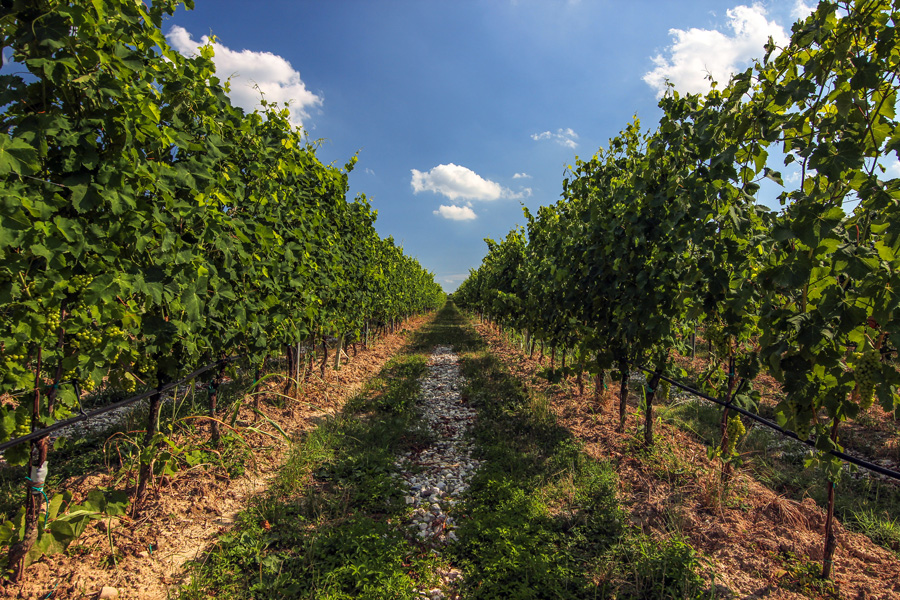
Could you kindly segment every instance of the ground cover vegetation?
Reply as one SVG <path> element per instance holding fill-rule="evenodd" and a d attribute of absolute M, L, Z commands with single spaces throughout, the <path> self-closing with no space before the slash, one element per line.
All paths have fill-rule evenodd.
<path fill-rule="evenodd" d="M 216 78 L 210 44 L 189 59 L 169 48 L 159 26 L 181 3 L 175 0 L 82 2 L 3 0 L 0 21 L 0 46 L 12 61 L 10 73 L 0 77 L 0 391 L 0 444 L 68 417 L 78 410 L 82 395 L 100 387 L 119 399 L 142 390 L 159 390 L 205 364 L 240 357 L 252 373 L 270 356 L 286 355 L 295 381 L 300 374 L 302 348 L 325 343 L 325 335 L 337 338 L 335 365 L 347 340 L 366 339 L 371 328 L 388 326 L 441 305 L 443 293 L 431 275 L 389 238 L 381 239 L 372 226 L 376 216 L 365 197 L 347 200 L 347 177 L 356 157 L 340 168 L 319 162 L 314 143 L 288 121 L 288 109 L 263 102 L 263 108 L 249 115 L 231 105 L 225 93 L 229 83 Z M 49 447 L 46 435 L 3 453 L 8 465 L 30 465 L 30 481 L 21 485 L 25 498 L 24 529 L 3 541 L 11 546 L 7 564 L 20 579 L 34 542 L 48 546 L 64 524 L 40 528 Z M 166 445 L 166 434 L 156 427 L 161 394 L 155 392 L 141 441 L 140 468 L 126 487 L 133 493 L 132 514 L 139 512 L 147 492 L 157 448 Z M 209 412 L 216 414 L 217 389 L 226 373 L 224 364 L 207 372 Z"/>
<path fill-rule="evenodd" d="M 198 565 L 194 581 L 183 593 L 185 598 L 279 596 L 310 598 L 414 598 L 440 582 L 436 575 L 454 567 L 463 577 L 440 591 L 446 597 L 477 598 L 675 598 L 708 597 L 702 557 L 678 536 L 656 541 L 630 525 L 617 496 L 617 477 L 612 463 L 588 457 L 573 436 L 557 424 L 545 401 L 508 372 L 452 304 L 447 306 L 339 415 L 320 426 L 299 443 L 275 485 L 243 513 L 238 523 Z M 461 504 L 456 507 L 458 541 L 436 548 L 410 532 L 407 520 L 412 509 L 403 502 L 404 490 L 398 487 L 396 455 L 407 447 L 425 444 L 428 437 L 417 422 L 415 398 L 428 351 L 439 343 L 460 350 L 465 385 L 461 396 L 480 412 L 472 435 L 482 464 Z"/>
<path fill-rule="evenodd" d="M 240 510 L 269 487 L 297 439 L 335 412 L 404 345 L 409 330 L 431 317 L 425 316 L 409 320 L 395 333 L 371 338 L 368 348 L 347 348 L 348 357 L 338 370 L 328 356 L 326 371 L 309 368 L 297 387 L 286 372 L 286 361 L 270 359 L 257 380 L 254 370 L 238 369 L 236 379 L 227 378 L 219 388 L 221 436 L 216 444 L 211 440 L 209 419 L 204 414 L 208 399 L 205 385 L 184 386 L 160 407 L 159 428 L 167 438 L 153 458 L 154 472 L 147 499 L 139 515 L 115 510 L 131 500 L 125 483 L 133 479 L 140 465 L 141 443 L 148 407 L 145 402 L 88 430 L 69 432 L 54 442 L 55 468 L 49 472 L 45 488 L 50 500 L 63 499 L 59 511 L 40 523 L 43 529 L 50 527 L 61 547 L 36 544 L 23 581 L 0 581 L 0 597 L 42 597 L 51 592 L 58 597 L 93 597 L 105 586 L 117 589 L 121 595 L 152 598 L 172 597 L 189 578 L 187 564 L 217 541 L 218 536 L 232 526 Z M 3 529 L 16 522 L 21 531 L 21 469 L 8 466 L 0 469 L 0 501 L 6 520 Z M 107 506 L 82 507 L 98 490 L 115 502 Z M 57 521 L 74 521 L 73 535 L 63 535 Z"/>
<path fill-rule="evenodd" d="M 773 412 L 782 425 L 815 442 L 818 452 L 806 461 L 821 471 L 828 513 L 821 575 L 830 577 L 835 543 L 833 519 L 835 489 L 844 475 L 840 461 L 826 452 L 842 449 L 841 424 L 860 419 L 876 402 L 888 416 L 900 410 L 894 341 L 888 336 L 898 330 L 898 267 L 900 263 L 900 181 L 886 169 L 897 160 L 897 7 L 888 1 L 821 2 L 809 16 L 795 24 L 787 47 L 766 46 L 763 59 L 707 94 L 693 95 L 670 90 L 658 104 L 663 113 L 657 128 L 646 132 L 635 119 L 599 153 L 570 167 L 559 203 L 527 214 L 527 229 L 515 229 L 501 242 L 488 241 L 489 254 L 453 297 L 460 305 L 524 335 L 528 343 L 568 349 L 569 360 L 550 376 L 586 373 L 618 379 L 620 430 L 624 430 L 630 370 L 647 365 L 650 374 L 643 404 L 645 445 L 653 444 L 654 402 L 662 374 L 675 374 L 673 351 L 684 353 L 692 330 L 702 327 L 713 351 L 707 389 L 737 406 L 754 408 L 760 397 L 752 381 L 766 372 L 784 393 Z M 745 426 L 726 409 L 721 415 L 717 455 L 732 469 L 733 439 Z M 773 211 L 757 202 L 763 180 L 782 186 L 780 211 Z M 780 175 L 786 165 L 798 173 L 795 185 Z"/>
<path fill-rule="evenodd" d="M 900 590 L 900 560 L 895 553 L 835 521 L 834 530 L 838 540 L 832 579 L 820 578 L 826 511 L 807 496 L 792 499 L 787 493 L 773 491 L 755 479 L 753 470 L 717 455 L 719 427 L 714 442 L 707 447 L 683 422 L 673 426 L 673 419 L 661 418 L 655 422 L 656 437 L 653 446 L 644 445 L 643 393 L 647 382 L 638 374 L 632 375 L 624 431 L 619 431 L 617 387 L 589 391 L 580 388 L 576 378 L 549 378 L 549 357 L 529 356 L 520 334 L 485 321 L 475 325 L 494 355 L 506 365 L 511 375 L 525 386 L 575 439 L 589 456 L 612 463 L 617 477 L 618 497 L 629 524 L 646 535 L 649 544 L 678 540 L 688 545 L 699 559 L 707 598 L 776 597 L 788 599 L 817 598 L 893 598 Z M 670 405 L 677 408 L 686 399 L 677 397 Z M 727 478 L 722 476 L 729 461 L 733 469 Z M 743 459 L 747 455 L 740 450 L 744 437 L 736 445 Z M 865 497 L 861 489 L 856 499 Z"/>

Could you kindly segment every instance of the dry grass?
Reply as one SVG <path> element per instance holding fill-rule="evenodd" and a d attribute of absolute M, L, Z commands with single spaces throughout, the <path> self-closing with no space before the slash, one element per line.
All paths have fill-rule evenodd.
<path fill-rule="evenodd" d="M 489 324 L 477 328 L 514 375 L 551 397 L 551 408 L 561 423 L 583 442 L 590 454 L 617 461 L 623 505 L 630 507 L 632 525 L 661 536 L 673 530 L 684 534 L 693 547 L 710 559 L 717 585 L 726 587 L 742 598 L 803 598 L 793 576 L 799 568 L 822 558 L 825 513 L 811 498 L 799 503 L 779 495 L 738 470 L 723 494 L 719 467 L 707 459 L 706 448 L 685 432 L 661 422 L 655 423 L 656 449 L 650 453 L 642 449 L 637 433 L 643 429 L 634 417 L 638 401 L 630 397 L 626 434 L 616 433 L 618 399 L 610 389 L 598 398 L 588 393 L 580 397 L 574 381 L 552 386 L 536 376 L 543 365 L 504 341 Z M 848 532 L 837 523 L 838 548 L 835 558 L 834 580 L 843 598 L 900 599 L 900 559 L 864 536 Z M 808 589 L 803 593 L 817 595 Z"/>

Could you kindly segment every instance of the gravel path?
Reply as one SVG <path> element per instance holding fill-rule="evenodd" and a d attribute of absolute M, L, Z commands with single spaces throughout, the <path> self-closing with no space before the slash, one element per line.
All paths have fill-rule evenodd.
<path fill-rule="evenodd" d="M 408 452 L 398 458 L 397 463 L 407 490 L 406 503 L 414 507 L 408 527 L 421 539 L 436 549 L 456 540 L 454 518 L 448 514 L 459 498 L 468 488 L 468 482 L 481 462 L 471 458 L 473 446 L 464 436 L 476 417 L 476 411 L 464 403 L 459 392 L 464 383 L 459 367 L 458 357 L 449 346 L 436 346 L 430 358 L 426 376 L 420 381 L 421 393 L 416 406 L 436 441 L 426 447 Z M 444 585 L 454 584 L 461 576 L 458 570 L 453 569 L 440 575 Z M 438 600 L 446 598 L 440 588 L 421 592 L 423 596 Z"/>

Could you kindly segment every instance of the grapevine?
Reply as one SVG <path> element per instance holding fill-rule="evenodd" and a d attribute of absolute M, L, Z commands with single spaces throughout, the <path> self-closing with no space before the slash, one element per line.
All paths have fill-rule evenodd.
<path fill-rule="evenodd" d="M 878 372 L 880 371 L 880 354 L 878 350 L 869 346 L 862 352 L 855 355 L 856 361 L 854 375 L 857 387 L 860 409 L 864 411 L 869 409 L 873 405 Z"/>
<path fill-rule="evenodd" d="M 42 1 L 13 3 L 2 19 L 4 54 L 30 74 L 3 75 L 0 81 L 10 100 L 0 115 L 0 350 L 0 394 L 49 385 L 34 405 L 52 408 L 52 414 L 35 414 L 39 422 L 70 416 L 81 399 L 57 388 L 61 379 L 74 380 L 88 393 L 104 382 L 125 394 L 177 380 L 215 355 L 245 355 L 254 364 L 323 333 L 356 338 L 364 330 L 438 307 L 445 295 L 431 273 L 374 229 L 375 213 L 364 196 L 348 200 L 348 178 L 357 160 L 353 156 L 343 168 L 322 163 L 304 132 L 290 124 L 288 109 L 269 103 L 249 114 L 231 105 L 216 76 L 211 44 L 190 59 L 169 48 L 160 26 L 178 7 L 178 0 L 80 2 Z M 25 403 L 0 407 L 3 442 L 19 435 L 31 424 L 31 407 Z M 138 489 L 146 489 L 146 477 L 158 437 L 148 436 Z M 25 443 L 5 452 L 9 464 L 27 463 L 30 448 Z M 37 511 L 30 505 L 28 531 L 35 531 Z M 18 578 L 25 563 L 13 556 Z M 155 415 L 149 415 L 148 432 L 155 427 Z"/>
<path fill-rule="evenodd" d="M 896 289 L 900 288 L 900 180 L 886 176 L 882 165 L 896 160 L 900 139 L 895 107 L 900 88 L 893 24 L 900 21 L 897 5 L 883 0 L 823 3 L 794 27 L 789 43 L 783 49 L 768 43 L 763 59 L 707 94 L 666 93 L 659 105 L 663 115 L 656 130 L 644 130 L 635 119 L 594 156 L 570 166 L 559 203 L 528 213 L 527 239 L 490 242 L 487 256 L 455 294 L 457 303 L 494 321 L 523 329 L 550 343 L 583 346 L 593 357 L 597 373 L 625 364 L 652 363 L 653 371 L 665 372 L 665 356 L 698 329 L 705 331 L 715 358 L 711 381 L 749 381 L 765 370 L 780 384 L 785 396 L 775 409 L 781 422 L 804 440 L 815 434 L 820 452 L 840 450 L 840 424 L 878 401 L 886 412 L 900 411 L 900 372 L 883 364 L 866 336 L 869 325 L 892 333 L 900 328 Z M 836 458 L 826 453 L 820 461 L 833 509 L 834 487 L 843 473 Z M 782 187 L 780 211 L 771 211 L 758 202 L 763 179 Z M 829 516 L 822 574 L 828 578 L 835 545 Z M 619 428 L 623 424 L 627 381 L 623 375 Z M 847 362 L 847 350 L 855 346 L 864 350 Z M 794 185 L 780 172 L 787 167 L 797 179 Z M 718 365 L 726 360 L 736 367 L 725 373 Z"/>
<path fill-rule="evenodd" d="M 739 440 L 742 436 L 746 434 L 746 429 L 742 421 L 738 415 L 735 415 L 728 418 L 726 432 L 728 443 L 723 453 L 726 458 L 730 458 L 736 455 L 736 447 Z"/>

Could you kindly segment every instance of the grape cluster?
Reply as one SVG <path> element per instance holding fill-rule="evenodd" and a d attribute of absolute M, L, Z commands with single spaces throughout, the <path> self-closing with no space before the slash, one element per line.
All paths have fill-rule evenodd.
<path fill-rule="evenodd" d="M 6 426 L 2 426 L 3 435 L 6 436 L 3 440 L 13 439 L 24 436 L 31 432 L 30 421 L 29 415 L 27 415 L 25 411 L 20 409 L 14 413 L 14 423 L 12 427 L 8 429 Z"/>
<path fill-rule="evenodd" d="M 70 286 L 74 290 L 79 290 L 84 288 L 91 284 L 93 280 L 93 276 L 85 274 L 81 275 L 76 275 L 71 278 L 69 282 Z"/>
<path fill-rule="evenodd" d="M 858 389 L 860 408 L 866 410 L 871 407 L 874 401 L 874 394 L 876 383 L 876 375 L 880 369 L 880 354 L 877 349 L 870 347 L 861 353 L 857 353 L 857 358 L 854 371 L 854 374 Z"/>
<path fill-rule="evenodd" d="M 82 330 L 75 335 L 78 348 L 91 349 L 101 344 L 102 338 L 99 334 L 89 330 Z"/>
<path fill-rule="evenodd" d="M 57 308 L 57 310 L 52 310 L 46 314 L 45 334 L 52 334 L 57 331 L 60 326 L 61 322 L 61 317 L 60 312 Z"/>
<path fill-rule="evenodd" d="M 736 446 L 739 439 L 746 433 L 746 429 L 739 416 L 735 415 L 728 419 L 726 429 L 726 433 L 728 442 L 725 451 L 725 456 L 730 457 L 736 455 Z"/>
<path fill-rule="evenodd" d="M 24 436 L 31 432 L 31 428 L 27 420 L 23 419 L 20 421 L 18 418 L 17 420 L 15 429 L 11 438 L 12 439 Z"/>
<path fill-rule="evenodd" d="M 137 383 L 133 374 L 123 370 L 115 370 L 110 376 L 109 381 L 111 385 L 127 393 L 131 393 L 135 391 L 137 387 Z"/>

